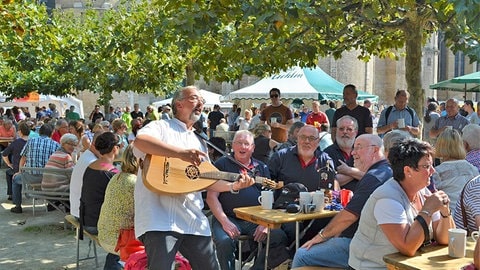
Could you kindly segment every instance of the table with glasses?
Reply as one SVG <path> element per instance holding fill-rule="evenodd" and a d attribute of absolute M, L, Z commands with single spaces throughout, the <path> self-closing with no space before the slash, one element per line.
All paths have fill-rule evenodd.
<path fill-rule="evenodd" d="M 266 227 L 267 229 L 266 253 L 265 260 L 265 269 L 267 269 L 268 263 L 270 236 L 270 230 L 280 228 L 282 224 L 286 223 L 295 222 L 296 224 L 296 231 L 295 229 L 296 236 L 295 245 L 297 250 L 299 247 L 299 237 L 300 231 L 299 229 L 301 221 L 325 218 L 334 217 L 339 211 L 334 211 L 326 210 L 308 213 L 288 213 L 283 209 L 276 209 L 268 210 L 264 209 L 260 206 L 251 206 L 249 207 L 242 207 L 233 209 L 233 210 L 238 218 Z"/>
<path fill-rule="evenodd" d="M 384 256 L 383 259 L 386 263 L 389 270 L 420 270 L 431 269 L 440 270 L 461 269 L 463 267 L 473 263 L 473 255 L 475 244 L 472 240 L 467 238 L 466 252 L 466 256 L 462 258 L 453 258 L 448 255 L 448 246 L 434 244 L 420 248 L 415 255 L 411 257 L 398 253 L 389 254 Z"/>

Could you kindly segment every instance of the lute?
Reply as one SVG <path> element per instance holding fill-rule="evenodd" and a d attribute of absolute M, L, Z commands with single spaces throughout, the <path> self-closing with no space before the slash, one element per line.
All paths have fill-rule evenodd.
<path fill-rule="evenodd" d="M 157 193 L 164 193 L 175 194 L 188 193 L 205 189 L 219 180 L 223 180 L 233 182 L 237 180 L 240 174 L 220 171 L 209 162 L 202 162 L 198 167 L 181 159 L 154 155 L 147 155 L 143 161 L 142 170 L 143 181 L 146 187 L 150 190 Z M 256 176 L 254 181 L 272 189 L 277 189 L 282 187 L 282 182 L 278 183 L 265 177 L 260 177 Z"/>

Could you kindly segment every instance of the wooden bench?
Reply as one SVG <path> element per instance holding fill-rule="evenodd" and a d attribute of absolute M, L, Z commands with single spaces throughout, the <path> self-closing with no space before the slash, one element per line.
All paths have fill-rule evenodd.
<path fill-rule="evenodd" d="M 65 220 L 72 225 L 72 226 L 75 230 L 76 234 L 76 269 L 79 269 L 79 262 L 85 260 L 91 259 L 95 259 L 96 268 L 99 268 L 96 246 L 100 244 L 99 243 L 97 235 L 94 235 L 85 230 L 83 230 L 83 235 L 88 237 L 89 239 L 89 247 L 88 252 L 86 257 L 82 258 L 80 258 L 80 245 L 79 247 L 80 239 L 80 223 L 78 219 L 74 216 L 72 215 L 66 215 Z M 93 244 L 93 256 L 90 256 L 91 248 Z"/>
<path fill-rule="evenodd" d="M 32 199 L 33 209 L 33 215 L 35 215 L 36 200 L 43 200 L 46 202 L 54 202 L 58 201 L 62 202 L 69 203 L 69 191 L 62 191 L 42 190 L 41 186 L 41 182 L 35 181 L 27 181 L 26 179 L 30 177 L 40 181 L 43 175 L 43 173 L 47 172 L 51 174 L 61 175 L 67 177 L 67 179 L 71 179 L 72 169 L 43 168 L 25 167 L 20 169 L 20 173 L 30 174 L 24 178 L 22 175 L 22 189 L 23 193 L 27 199 Z M 60 207 L 53 203 L 51 205 L 66 214 L 64 209 Z"/>

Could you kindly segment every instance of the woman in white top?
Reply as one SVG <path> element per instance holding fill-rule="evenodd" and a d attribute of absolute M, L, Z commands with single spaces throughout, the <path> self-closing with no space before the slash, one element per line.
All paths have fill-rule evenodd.
<path fill-rule="evenodd" d="M 448 194 L 450 201 L 450 209 L 454 209 L 462 189 L 468 181 L 478 175 L 479 172 L 477 168 L 467 161 L 465 160 L 466 154 L 461 136 L 457 130 L 453 129 L 446 129 L 438 136 L 435 146 L 435 156 L 440 159 L 442 163 L 434 168 L 436 172 L 432 176 L 436 189 L 441 190 Z"/>

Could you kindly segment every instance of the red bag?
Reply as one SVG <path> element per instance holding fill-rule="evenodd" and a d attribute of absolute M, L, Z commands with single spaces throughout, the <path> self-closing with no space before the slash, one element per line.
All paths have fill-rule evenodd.
<path fill-rule="evenodd" d="M 147 269 L 148 262 L 146 252 L 143 250 L 132 254 L 131 255 L 126 262 L 124 268 L 126 270 L 143 270 Z M 187 259 L 183 257 L 178 251 L 175 257 L 175 270 L 192 270 L 192 269 Z"/>
<path fill-rule="evenodd" d="M 143 244 L 143 243 L 136 239 L 135 235 L 134 228 L 129 228 L 131 229 L 121 229 L 119 235 L 115 249 L 116 252 L 119 252 L 120 256 L 120 259 L 125 262 L 127 261 L 130 255 L 138 251 L 143 251 L 145 248 Z"/>

